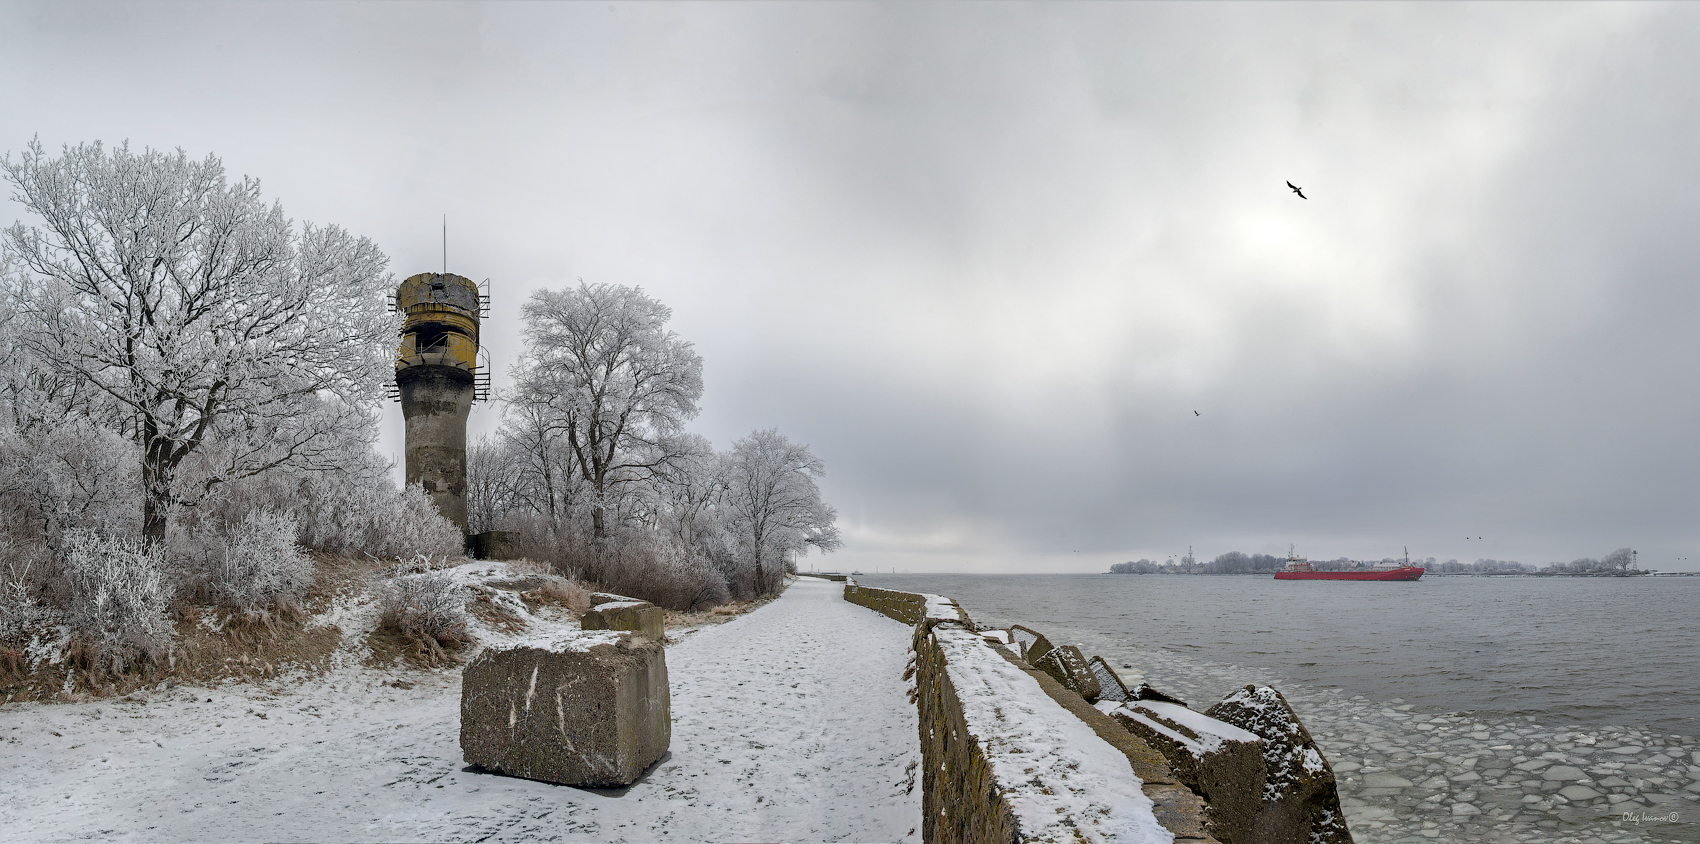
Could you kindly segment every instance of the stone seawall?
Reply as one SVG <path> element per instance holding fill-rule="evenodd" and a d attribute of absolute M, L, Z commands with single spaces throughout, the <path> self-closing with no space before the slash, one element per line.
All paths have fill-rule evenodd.
<path fill-rule="evenodd" d="M 1303 728 L 1282 699 L 1270 724 L 1248 732 L 1189 709 L 1181 702 L 1141 684 L 1130 692 L 1100 658 L 1087 659 L 1073 646 L 1053 647 L 1043 636 L 1025 628 L 981 631 L 955 602 L 939 596 L 863 587 L 848 580 L 843 598 L 914 627 L 912 660 L 923 763 L 923 839 L 930 844 L 981 842 L 1204 842 L 1258 844 L 1313 842 L 1349 844 L 1329 769 L 1307 734 L 1294 744 Z M 1144 728 L 1141 706 L 1161 710 L 1171 719 L 1156 732 Z M 1283 785 L 1297 763 L 1304 789 Z M 1239 745 L 1225 746 L 1221 736 L 1238 737 Z"/>
<path fill-rule="evenodd" d="M 862 587 L 850 581 L 844 598 L 915 627 L 913 661 L 923 761 L 923 840 L 932 844 L 978 844 L 982 842 L 1216 842 L 1206 831 L 1202 802 L 1174 778 L 1162 756 L 1072 691 L 975 627 L 961 607 L 943 597 Z"/>
<path fill-rule="evenodd" d="M 925 616 L 927 600 L 922 594 L 872 588 L 859 586 L 852 581 L 846 581 L 844 594 L 845 600 L 868 608 L 901 622 L 912 626 L 919 623 Z"/>

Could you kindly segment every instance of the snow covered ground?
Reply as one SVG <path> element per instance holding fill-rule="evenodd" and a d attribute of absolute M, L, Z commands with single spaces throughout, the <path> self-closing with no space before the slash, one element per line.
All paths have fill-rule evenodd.
<path fill-rule="evenodd" d="M 917 717 L 900 678 L 906 661 L 910 628 L 841 599 L 841 585 L 803 577 L 776 601 L 733 621 L 688 633 L 667 651 L 674 721 L 671 753 L 640 782 L 620 792 L 584 790 L 465 770 L 458 743 L 459 673 L 346 667 L 296 682 L 162 690 L 137 701 L 0 705 L 0 840 L 103 839 L 157 841 L 327 840 L 808 841 L 919 841 L 920 816 Z"/>

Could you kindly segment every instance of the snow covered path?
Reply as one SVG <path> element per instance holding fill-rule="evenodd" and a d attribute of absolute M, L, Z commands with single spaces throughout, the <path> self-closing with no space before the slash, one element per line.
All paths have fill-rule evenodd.
<path fill-rule="evenodd" d="M 908 627 L 841 599 L 842 586 L 803 577 L 778 600 L 732 622 L 698 630 L 667 650 L 674 720 L 671 756 L 624 793 L 578 789 L 463 770 L 458 741 L 459 674 L 391 673 L 418 685 L 406 690 L 381 684 L 382 672 L 345 670 L 294 685 L 174 689 L 139 703 L 8 704 L 0 711 L 0 840 L 96 839 L 157 841 L 327 840 L 810 841 L 919 841 L 920 816 L 917 719 L 900 676 L 907 658 Z"/>

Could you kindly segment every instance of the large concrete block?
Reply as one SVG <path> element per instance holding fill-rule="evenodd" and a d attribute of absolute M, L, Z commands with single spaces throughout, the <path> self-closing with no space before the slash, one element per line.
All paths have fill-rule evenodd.
<path fill-rule="evenodd" d="M 1351 844 L 1352 839 L 1340 805 L 1333 770 L 1289 704 L 1277 690 L 1267 686 L 1248 685 L 1207 710 L 1206 715 L 1256 734 L 1262 739 L 1266 773 L 1263 805 L 1252 829 L 1256 842 L 1271 844 Z"/>
<path fill-rule="evenodd" d="M 588 631 L 599 630 L 630 631 L 653 641 L 660 641 L 664 636 L 664 611 L 646 602 L 638 601 L 623 601 L 599 604 L 585 613 L 581 619 L 581 628 Z"/>
<path fill-rule="evenodd" d="M 1100 695 L 1100 683 L 1088 662 L 1076 646 L 1072 645 L 1055 646 L 1030 665 L 1050 675 L 1060 683 L 1089 702 L 1095 701 Z"/>
<path fill-rule="evenodd" d="M 1262 739 L 1255 734 L 1173 703 L 1151 700 L 1132 700 L 1109 712 L 1112 718 L 1164 755 L 1177 779 L 1206 801 L 1207 829 L 1224 844 L 1263 844 L 1252 834 L 1261 809 L 1266 776 Z"/>
<path fill-rule="evenodd" d="M 516 776 L 583 787 L 616 787 L 629 785 L 666 752 L 671 740 L 670 699 L 663 645 L 631 633 L 607 632 L 486 648 L 463 670 L 460 741 L 466 763 Z"/>

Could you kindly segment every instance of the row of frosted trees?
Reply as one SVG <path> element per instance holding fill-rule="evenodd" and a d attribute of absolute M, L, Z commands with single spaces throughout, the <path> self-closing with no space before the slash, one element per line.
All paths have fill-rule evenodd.
<path fill-rule="evenodd" d="M 576 288 L 537 291 L 524 307 L 526 349 L 505 402 L 504 423 L 498 432 L 471 445 L 468 456 L 469 529 L 510 531 L 513 551 L 550 562 L 569 575 L 680 610 L 773 594 L 809 548 L 830 551 L 840 545 L 834 510 L 825 504 L 817 483 L 825 467 L 808 449 L 772 429 L 758 430 L 717 452 L 705 437 L 685 431 L 702 393 L 702 361 L 690 343 L 665 327 L 671 310 L 636 287 L 580 283 Z"/>
<path fill-rule="evenodd" d="M 1432 557 L 1414 562 L 1432 573 L 1543 573 L 1564 574 L 1587 573 L 1621 573 L 1635 570 L 1634 552 L 1628 548 L 1620 548 L 1601 559 L 1583 558 L 1567 563 L 1554 563 L 1542 568 L 1513 561 L 1479 559 L 1472 563 L 1461 563 L 1455 559 L 1439 562 Z M 1286 559 L 1266 554 L 1246 554 L 1242 552 L 1227 552 L 1206 563 L 1196 563 L 1189 554 L 1179 563 L 1158 564 L 1148 559 L 1112 564 L 1110 573 L 1145 574 L 1149 573 L 1222 574 L 1270 573 L 1283 570 Z M 1323 571 L 1348 570 L 1363 564 L 1390 566 L 1403 564 L 1405 560 L 1389 558 L 1378 561 L 1355 561 L 1344 557 L 1333 560 L 1310 562 L 1312 568 Z"/>

